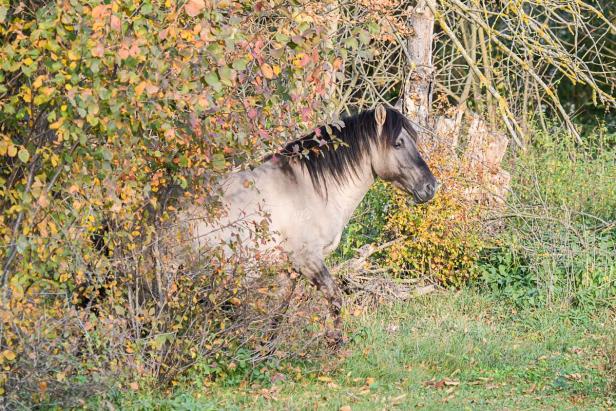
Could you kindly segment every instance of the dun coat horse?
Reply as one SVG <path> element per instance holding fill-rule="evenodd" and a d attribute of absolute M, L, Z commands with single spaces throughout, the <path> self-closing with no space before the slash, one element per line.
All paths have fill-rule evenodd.
<path fill-rule="evenodd" d="M 416 203 L 428 202 L 434 195 L 437 187 L 437 181 L 418 151 L 416 144 L 417 135 L 408 119 L 395 109 L 380 106 L 343 120 L 344 124 L 335 124 L 321 127 L 314 132 L 288 144 L 278 153 L 265 158 L 257 168 L 227 175 L 222 184 L 222 201 L 227 210 L 214 230 L 211 224 L 197 223 L 193 229 L 197 248 L 223 244 L 229 241 L 251 242 L 255 238 L 248 233 L 251 220 L 255 224 L 262 221 L 264 212 L 269 216 L 269 252 L 275 248 L 286 253 L 296 271 L 310 280 L 327 298 L 334 321 L 336 338 L 339 338 L 341 299 L 340 291 L 324 263 L 325 259 L 338 245 L 344 228 L 354 211 L 377 177 L 389 182 L 411 194 Z"/>

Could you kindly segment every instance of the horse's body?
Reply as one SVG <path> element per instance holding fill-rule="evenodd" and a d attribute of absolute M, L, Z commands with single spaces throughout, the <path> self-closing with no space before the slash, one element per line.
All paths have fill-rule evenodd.
<path fill-rule="evenodd" d="M 338 327 L 341 303 L 339 291 L 324 262 L 325 257 L 337 248 L 344 228 L 354 211 L 378 176 L 412 193 L 416 202 L 428 201 L 435 194 L 436 180 L 419 154 L 415 145 L 415 133 L 407 119 L 397 111 L 380 106 L 375 110 L 365 112 L 344 121 L 345 127 L 323 127 L 315 133 L 287 145 L 280 153 L 266 158 L 262 164 L 252 170 L 227 175 L 221 186 L 223 203 L 226 208 L 224 216 L 217 221 L 216 227 L 205 223 L 196 223 L 195 244 L 198 248 L 215 246 L 236 241 L 257 246 L 261 253 L 276 258 L 280 252 L 287 255 L 297 271 L 312 281 L 328 298 Z M 261 227 L 265 217 L 270 221 L 267 227 L 269 239 L 264 241 L 254 237 L 255 227 Z M 343 144 L 335 150 L 333 146 L 336 140 Z"/>

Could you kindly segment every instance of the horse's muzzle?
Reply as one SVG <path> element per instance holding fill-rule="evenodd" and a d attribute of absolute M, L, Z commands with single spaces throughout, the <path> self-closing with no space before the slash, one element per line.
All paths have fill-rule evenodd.
<path fill-rule="evenodd" d="M 412 194 L 415 202 L 419 204 L 425 203 L 431 200 L 440 186 L 440 182 L 434 180 L 424 184 L 422 188 L 418 190 L 412 190 Z"/>

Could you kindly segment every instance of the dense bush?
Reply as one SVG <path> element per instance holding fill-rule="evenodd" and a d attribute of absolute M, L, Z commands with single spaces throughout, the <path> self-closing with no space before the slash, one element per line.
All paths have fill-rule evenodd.
<path fill-rule="evenodd" d="M 227 271 L 238 261 L 207 260 L 207 269 L 184 267 L 184 272 L 160 271 L 157 227 L 172 220 L 178 197 L 214 208 L 212 188 L 220 174 L 239 164 L 249 164 L 283 141 L 320 122 L 316 115 L 341 59 L 331 49 L 319 4 L 306 8 L 293 2 L 270 3 L 245 1 L 206 2 L 202 0 L 133 1 L 59 0 L 55 1 L 0 2 L 0 222 L 2 283 L 0 353 L 0 390 L 10 401 L 42 401 L 49 398 L 60 399 L 62 390 L 75 391 L 95 374 L 141 374 L 169 381 L 200 354 L 209 358 L 231 347 L 241 328 L 232 313 L 244 307 L 240 273 Z M 264 307 L 253 307 L 254 314 L 264 316 Z"/>

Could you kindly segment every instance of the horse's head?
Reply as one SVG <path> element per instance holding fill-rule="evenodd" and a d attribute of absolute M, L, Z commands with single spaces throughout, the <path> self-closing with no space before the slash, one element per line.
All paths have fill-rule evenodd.
<path fill-rule="evenodd" d="M 379 105 L 374 111 L 379 142 L 376 152 L 372 157 L 372 167 L 375 174 L 384 180 L 392 182 L 395 186 L 411 193 L 416 203 L 424 203 L 432 199 L 436 191 L 438 183 L 428 166 L 420 154 L 416 144 L 417 134 L 406 117 L 396 110 Z"/>

